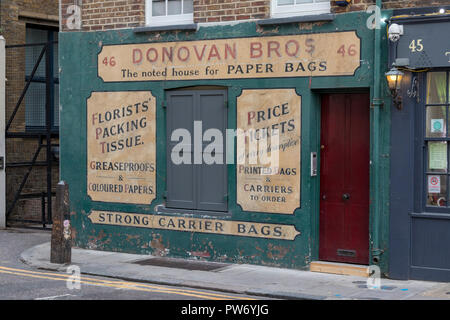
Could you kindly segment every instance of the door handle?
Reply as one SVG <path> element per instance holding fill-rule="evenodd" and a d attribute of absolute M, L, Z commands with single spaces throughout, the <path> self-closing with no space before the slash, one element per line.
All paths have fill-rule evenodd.
<path fill-rule="evenodd" d="M 350 198 L 350 194 L 346 193 L 345 192 L 342 196 L 342 199 L 345 200 L 349 200 Z"/>

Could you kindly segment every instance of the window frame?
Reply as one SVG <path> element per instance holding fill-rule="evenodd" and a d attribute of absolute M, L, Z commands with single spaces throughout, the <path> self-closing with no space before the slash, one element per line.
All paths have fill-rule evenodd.
<path fill-rule="evenodd" d="M 160 16 L 152 16 L 152 4 L 153 0 L 145 0 L 145 26 L 160 26 L 175 25 L 192 24 L 194 20 L 193 13 L 187 14 L 168 15 Z M 166 14 L 167 12 L 167 5 L 166 7 Z M 183 4 L 184 2 L 186 0 L 183 0 Z"/>
<path fill-rule="evenodd" d="M 299 4 L 288 5 L 278 6 L 277 3 L 278 0 L 271 0 L 271 18 L 281 18 L 297 16 L 301 16 L 321 14 L 331 13 L 331 5 L 330 1 L 318 2 Z"/>
<path fill-rule="evenodd" d="M 422 150 L 417 150 L 417 154 L 421 153 L 422 168 L 420 182 L 421 180 L 421 188 L 419 188 L 421 203 L 420 207 L 422 212 L 450 214 L 450 141 L 449 123 L 450 115 L 450 69 L 447 68 L 443 69 L 434 69 L 425 73 L 421 80 L 421 84 L 422 90 L 419 91 L 422 98 L 418 105 L 420 112 L 419 120 L 420 124 L 420 139 L 423 143 L 417 143 L 415 148 L 419 148 Z M 445 116 L 446 118 L 446 137 L 427 137 L 427 107 L 445 106 L 446 110 Z M 429 205 L 427 204 L 428 190 L 428 175 L 437 175 L 446 177 L 446 206 L 441 207 Z M 446 101 L 443 103 L 427 103 L 428 83 L 429 74 L 435 72 L 446 72 Z M 447 142 L 447 172 L 434 172 L 428 171 L 429 161 L 429 142 Z"/>

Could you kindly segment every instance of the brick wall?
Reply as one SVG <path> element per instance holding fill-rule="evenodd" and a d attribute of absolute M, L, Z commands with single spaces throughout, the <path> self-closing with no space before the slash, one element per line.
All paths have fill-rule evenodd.
<path fill-rule="evenodd" d="M 122 28 L 136 27 L 145 23 L 145 0 L 125 0 L 119 1 L 107 0 L 103 1 L 95 0 L 84 0 L 83 4 L 82 23 L 86 31 L 104 30 Z"/>
<path fill-rule="evenodd" d="M 6 45 L 25 44 L 26 24 L 30 23 L 58 27 L 59 0 L 1 0 L 0 13 L 0 33 L 6 40 Z M 11 48 L 6 50 L 6 109 L 5 116 L 7 122 L 10 117 L 25 85 L 25 48 Z M 7 163 L 18 162 L 30 162 L 38 145 L 37 139 L 6 139 L 6 157 Z M 23 166 L 20 167 L 6 167 L 7 209 L 11 203 L 28 168 Z M 46 191 L 46 167 L 35 167 L 32 171 L 22 193 L 33 193 Z M 36 200 L 20 200 L 13 214 L 13 218 L 18 216 L 30 219 L 38 219 L 41 214 L 40 198 Z M 25 132 L 25 100 L 19 108 L 9 131 L 14 132 Z M 58 182 L 58 166 L 53 169 L 54 182 Z M 43 148 L 38 161 L 45 160 L 45 148 Z"/>
<path fill-rule="evenodd" d="M 270 0 L 249 1 L 227 0 L 194 0 L 194 19 L 196 23 L 210 22 L 235 21 L 253 19 L 262 19 L 270 16 Z"/>
<path fill-rule="evenodd" d="M 385 9 L 411 8 L 418 7 L 429 7 L 449 4 L 448 0 L 382 0 L 382 8 Z M 366 10 L 370 5 L 373 5 L 377 2 L 374 0 L 352 0 L 351 4 L 345 7 L 343 7 L 336 5 L 336 1 L 331 1 L 332 12 L 339 13 L 343 13 L 347 12 L 356 11 Z"/>
<path fill-rule="evenodd" d="M 82 8 L 81 18 L 82 30 L 87 31 L 97 31 L 113 29 L 127 28 L 145 25 L 145 0 L 61 0 L 61 29 L 64 31 L 80 31 L 73 28 L 68 28 L 67 20 L 73 18 L 74 12 L 70 6 L 77 5 Z"/>
<path fill-rule="evenodd" d="M 54 25 L 58 22 L 54 20 L 58 18 L 58 0 L 1 0 L 1 7 L 0 16 L 2 35 L 5 37 L 7 44 L 14 44 L 23 43 L 24 39 L 24 28 L 27 18 L 29 22 L 34 19 L 37 23 L 46 21 Z"/>
<path fill-rule="evenodd" d="M 64 31 L 80 31 L 73 29 L 68 29 L 66 23 L 68 18 L 73 16 L 73 12 L 66 10 L 71 5 L 77 4 L 82 8 L 81 17 L 83 31 L 94 31 L 114 29 L 127 28 L 145 25 L 145 0 L 61 0 L 61 29 Z M 237 21 L 270 18 L 270 0 L 193 0 L 194 6 L 194 22 L 199 23 L 216 22 Z M 435 6 L 448 4 L 448 0 L 383 0 L 383 9 Z M 337 6 L 335 0 L 331 0 L 331 10 L 335 13 L 343 13 L 347 12 L 365 10 L 371 5 L 375 4 L 375 0 L 352 0 L 351 4 L 345 7 Z"/>

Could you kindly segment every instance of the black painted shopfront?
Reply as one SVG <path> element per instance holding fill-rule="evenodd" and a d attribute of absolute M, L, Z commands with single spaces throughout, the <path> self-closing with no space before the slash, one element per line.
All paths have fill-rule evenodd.
<path fill-rule="evenodd" d="M 393 104 L 391 111 L 391 190 L 390 213 L 390 277 L 398 279 L 417 279 L 439 281 L 450 281 L 450 134 L 449 130 L 450 110 L 450 15 L 446 14 L 437 15 L 426 9 L 420 12 L 402 10 L 396 11 L 390 21 L 390 25 L 397 24 L 403 28 L 403 33 L 398 41 L 390 41 L 390 63 L 404 73 L 400 88 L 401 104 L 397 107 Z"/>

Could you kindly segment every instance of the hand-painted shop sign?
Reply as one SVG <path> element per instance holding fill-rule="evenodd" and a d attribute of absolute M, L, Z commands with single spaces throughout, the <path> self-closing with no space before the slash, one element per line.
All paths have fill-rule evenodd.
<path fill-rule="evenodd" d="M 290 240 L 294 240 L 296 236 L 300 234 L 293 225 L 289 225 L 240 221 L 236 221 L 213 219 L 207 219 L 177 216 L 169 216 L 129 213 L 104 211 L 97 211 L 93 210 L 89 216 L 92 223 L 97 224 L 135 227 L 190 232 L 240 236 L 273 239 Z"/>
<path fill-rule="evenodd" d="M 126 91 L 122 92 L 93 92 L 87 101 L 87 194 L 95 201 L 141 204 L 150 204 L 156 195 L 155 175 L 156 171 L 156 146 L 155 99 L 149 91 Z"/>
<path fill-rule="evenodd" d="M 237 99 L 237 128 L 241 130 L 246 139 L 238 139 L 237 144 L 237 203 L 246 211 L 289 214 L 293 214 L 296 208 L 300 208 L 301 128 L 301 98 L 294 89 L 252 89 L 243 91 Z"/>
<path fill-rule="evenodd" d="M 247 78 L 295 77 L 312 76 L 331 76 L 352 75 L 360 65 L 360 40 L 354 31 L 328 33 L 262 37 L 221 39 L 197 41 L 161 42 L 137 44 L 115 45 L 104 45 L 98 56 L 98 75 L 106 82 L 169 80 L 226 79 Z"/>

